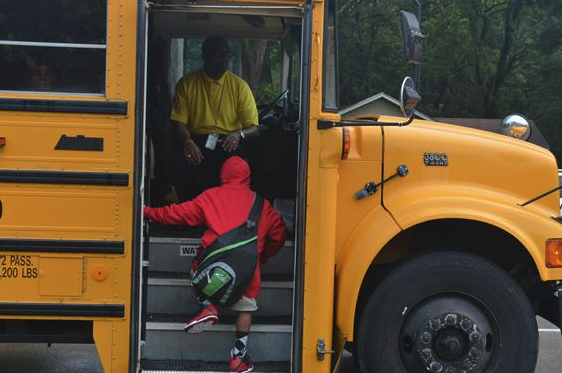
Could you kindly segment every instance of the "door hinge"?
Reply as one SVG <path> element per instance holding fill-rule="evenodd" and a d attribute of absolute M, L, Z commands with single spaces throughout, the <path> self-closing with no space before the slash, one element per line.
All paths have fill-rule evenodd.
<path fill-rule="evenodd" d="M 335 354 L 335 351 L 331 350 L 326 350 L 326 344 L 324 339 L 318 339 L 317 348 L 317 358 L 319 361 L 323 361 L 325 357 L 326 354 Z"/>

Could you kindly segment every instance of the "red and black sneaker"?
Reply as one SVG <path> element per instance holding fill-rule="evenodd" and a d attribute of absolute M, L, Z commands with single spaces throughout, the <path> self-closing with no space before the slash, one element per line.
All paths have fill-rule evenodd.
<path fill-rule="evenodd" d="M 236 355 L 235 357 L 231 351 L 230 358 L 230 373 L 244 373 L 251 372 L 254 368 L 254 364 L 251 359 L 248 353 L 246 353 L 242 356 Z"/>
<path fill-rule="evenodd" d="M 198 334 L 202 332 L 209 327 L 218 323 L 219 320 L 217 308 L 211 304 L 203 309 L 198 315 L 191 319 L 189 321 L 183 328 L 184 332 L 192 334 Z"/>

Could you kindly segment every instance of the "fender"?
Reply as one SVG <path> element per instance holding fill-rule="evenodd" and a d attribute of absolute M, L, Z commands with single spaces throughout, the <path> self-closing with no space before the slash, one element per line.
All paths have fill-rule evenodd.
<path fill-rule="evenodd" d="M 406 198 L 385 199 L 385 205 L 403 230 L 427 221 L 442 219 L 462 219 L 479 221 L 496 227 L 510 234 L 524 246 L 533 259 L 543 281 L 558 279 L 562 278 L 562 269 L 548 269 L 545 264 L 545 243 L 548 238 L 562 238 L 562 225 L 552 219 L 552 211 L 539 204 L 531 204 L 523 207 L 518 205 L 522 201 L 516 196 L 468 185 L 457 185 L 454 189 L 450 185 L 443 185 L 442 190 L 434 184 L 430 187 L 410 189 Z M 550 196 L 546 198 L 557 198 L 557 196 Z"/>
<path fill-rule="evenodd" d="M 401 231 L 390 215 L 382 206 L 378 205 L 366 215 L 351 233 L 342 250 L 336 265 L 336 325 L 345 340 L 353 340 L 353 332 L 354 318 L 358 296 L 365 275 L 371 263 L 386 243 Z"/>
<path fill-rule="evenodd" d="M 530 205 L 523 207 L 518 206 L 515 197 L 476 188 L 457 188 L 453 190 L 449 187 L 441 192 L 434 185 L 430 188 L 419 188 L 408 191 L 408 198 L 396 199 L 386 205 L 390 212 L 385 211 L 380 205 L 366 215 L 351 233 L 343 248 L 336 267 L 336 283 L 337 305 L 336 325 L 346 340 L 353 340 L 354 318 L 359 293 L 363 280 L 370 265 L 387 243 L 402 230 L 406 230 L 421 223 L 439 219 L 459 219 L 480 221 L 497 227 L 512 235 L 527 249 L 534 261 L 540 275 L 544 281 L 562 278 L 562 268 L 552 269 L 546 268 L 544 254 L 545 241 L 549 238 L 562 237 L 562 225 L 552 219 L 544 207 Z"/>

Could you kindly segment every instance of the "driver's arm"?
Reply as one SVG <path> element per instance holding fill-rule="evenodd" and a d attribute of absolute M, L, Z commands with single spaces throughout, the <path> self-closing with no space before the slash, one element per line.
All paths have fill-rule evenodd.
<path fill-rule="evenodd" d="M 239 120 L 242 125 L 242 130 L 245 137 L 257 137 L 259 133 L 258 126 L 258 112 L 254 97 L 247 83 L 243 84 L 239 92 L 237 103 L 237 111 Z"/>
<path fill-rule="evenodd" d="M 173 98 L 170 119 L 173 125 L 176 134 L 182 145 L 184 155 L 188 163 L 192 165 L 196 165 L 200 164 L 203 158 L 201 151 L 191 138 L 191 135 L 188 129 L 189 113 L 187 101 L 187 96 L 188 94 L 185 82 L 186 77 L 183 77 L 176 86 L 176 90 Z"/>
<path fill-rule="evenodd" d="M 259 132 L 259 127 L 256 125 L 252 125 L 252 126 L 244 128 L 240 131 L 241 133 L 240 135 L 242 136 L 242 131 L 243 133 L 244 138 L 254 138 L 258 136 L 260 131 Z"/>
<path fill-rule="evenodd" d="M 180 140 L 182 144 L 184 144 L 188 141 L 191 140 L 191 135 L 188 129 L 187 130 L 187 125 L 180 122 L 179 121 L 171 120 L 172 123 L 175 131 Z"/>
<path fill-rule="evenodd" d="M 186 159 L 189 164 L 194 165 L 199 165 L 204 158 L 201 151 L 196 144 L 191 138 L 191 135 L 187 127 L 187 125 L 175 120 L 171 120 L 175 129 L 175 131 L 182 144 L 183 152 Z"/>

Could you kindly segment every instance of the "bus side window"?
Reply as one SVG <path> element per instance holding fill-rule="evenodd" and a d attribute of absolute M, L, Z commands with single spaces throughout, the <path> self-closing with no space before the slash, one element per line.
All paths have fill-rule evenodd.
<path fill-rule="evenodd" d="M 0 77 L 0 90 L 9 91 L 51 92 L 64 92 L 90 94 L 105 94 L 106 38 L 107 2 L 98 0 L 84 0 L 79 2 L 66 0 L 50 0 L 40 1 L 22 0 L 16 1 L 0 0 L 0 8 L 2 12 L 0 19 L 0 66 L 2 70 Z"/>

